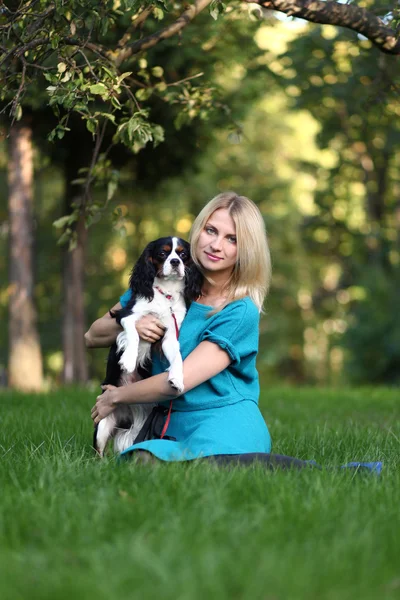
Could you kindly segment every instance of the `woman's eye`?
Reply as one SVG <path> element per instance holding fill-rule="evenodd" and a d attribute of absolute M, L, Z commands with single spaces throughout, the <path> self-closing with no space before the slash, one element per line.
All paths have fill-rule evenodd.
<path fill-rule="evenodd" d="M 237 240 L 236 237 L 234 237 L 232 236 L 228 238 L 231 243 L 236 243 Z"/>
<path fill-rule="evenodd" d="M 212 234 L 214 233 L 214 230 L 212 228 L 208 227 L 205 228 L 207 229 L 205 229 L 207 233 Z"/>

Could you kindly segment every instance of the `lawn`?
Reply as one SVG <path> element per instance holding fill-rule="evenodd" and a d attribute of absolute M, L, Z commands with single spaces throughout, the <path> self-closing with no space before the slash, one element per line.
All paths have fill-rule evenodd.
<path fill-rule="evenodd" d="M 400 480 L 398 462 L 400 447 L 400 391 L 395 389 L 340 390 L 276 388 L 263 391 L 260 403 L 274 441 L 274 452 L 315 460 L 325 467 L 322 471 L 268 472 L 258 466 L 250 468 L 218 468 L 199 463 L 144 466 L 117 462 L 112 456 L 101 462 L 92 455 L 90 447 L 92 428 L 88 414 L 97 393 L 71 389 L 35 396 L 3 392 L 0 399 L 0 597 L 4 600 L 67 599 L 109 600 L 125 598 L 193 600 L 198 598 L 284 600 L 400 599 Z M 352 460 L 382 460 L 385 466 L 380 477 L 333 468 Z"/>

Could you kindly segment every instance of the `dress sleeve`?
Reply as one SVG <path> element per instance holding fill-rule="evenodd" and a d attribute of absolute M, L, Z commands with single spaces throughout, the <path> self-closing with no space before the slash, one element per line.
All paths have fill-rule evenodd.
<path fill-rule="evenodd" d="M 120 298 L 120 302 L 123 308 L 125 308 L 130 300 L 132 295 L 132 293 L 130 289 L 128 289 Z"/>
<path fill-rule="evenodd" d="M 210 318 L 210 322 L 208 328 L 204 331 L 201 341 L 209 341 L 215 343 L 228 353 L 232 361 L 232 366 L 238 366 L 242 360 L 257 353 L 258 349 L 259 329 L 259 322 L 260 316 L 257 307 L 250 301 L 243 300 L 232 303 Z"/>

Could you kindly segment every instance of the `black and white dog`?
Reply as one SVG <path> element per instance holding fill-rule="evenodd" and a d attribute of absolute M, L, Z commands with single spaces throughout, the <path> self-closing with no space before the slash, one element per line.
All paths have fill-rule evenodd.
<path fill-rule="evenodd" d="M 118 386 L 127 384 L 149 375 L 148 367 L 151 354 L 151 343 L 140 339 L 136 329 L 136 322 L 144 315 L 153 314 L 162 322 L 166 329 L 161 344 L 162 350 L 169 363 L 168 380 L 179 393 L 184 390 L 182 363 L 178 338 L 179 330 L 189 304 L 200 295 L 202 277 L 190 258 L 190 245 L 185 241 L 176 237 L 164 237 L 148 244 L 132 271 L 129 284 L 132 296 L 127 306 L 113 314 L 123 328 L 115 344 L 111 347 L 108 359 L 105 383 Z M 114 450 L 119 453 L 134 443 L 140 433 L 144 440 L 149 433 L 143 431 L 155 406 L 154 404 L 121 405 L 97 425 L 94 436 L 94 448 L 101 457 L 109 440 L 114 437 Z"/>

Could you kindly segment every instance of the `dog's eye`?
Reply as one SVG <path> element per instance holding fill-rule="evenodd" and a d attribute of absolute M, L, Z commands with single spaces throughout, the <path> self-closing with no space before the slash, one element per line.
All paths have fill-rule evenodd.
<path fill-rule="evenodd" d="M 187 254 L 185 251 L 182 251 L 180 254 L 180 258 L 182 259 L 186 259 L 188 255 Z"/>
<path fill-rule="evenodd" d="M 159 257 L 161 258 L 165 258 L 166 256 L 166 252 L 164 251 L 160 251 L 158 254 Z"/>

